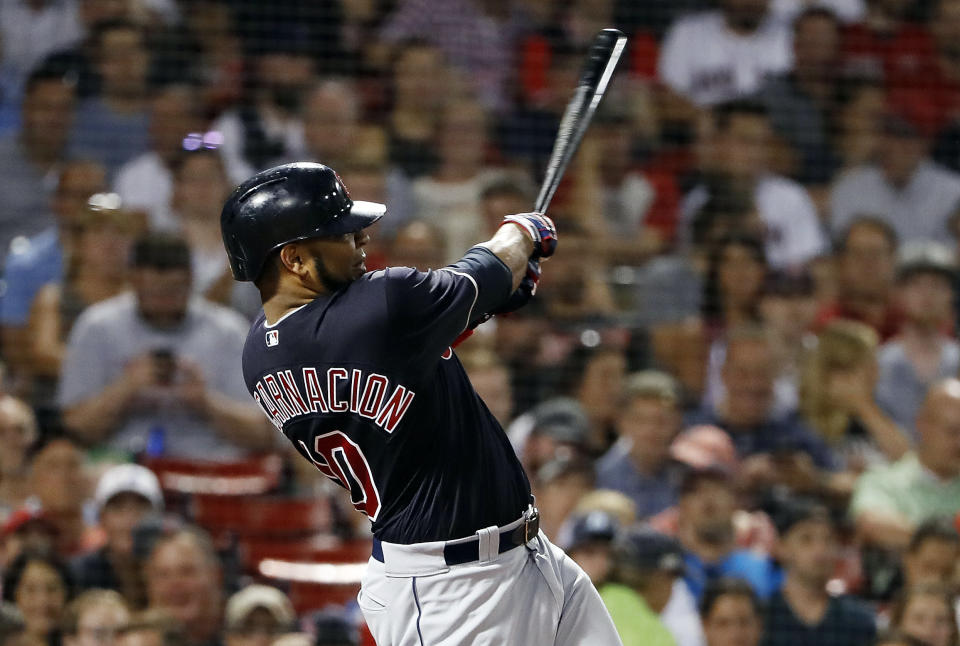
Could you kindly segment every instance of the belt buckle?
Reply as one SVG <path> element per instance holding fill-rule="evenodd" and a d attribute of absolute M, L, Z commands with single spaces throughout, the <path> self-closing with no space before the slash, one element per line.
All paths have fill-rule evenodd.
<path fill-rule="evenodd" d="M 531 514 L 524 522 L 524 545 L 533 538 L 530 534 L 531 527 L 535 527 L 535 532 L 538 531 L 539 511 L 534 507 Z"/>

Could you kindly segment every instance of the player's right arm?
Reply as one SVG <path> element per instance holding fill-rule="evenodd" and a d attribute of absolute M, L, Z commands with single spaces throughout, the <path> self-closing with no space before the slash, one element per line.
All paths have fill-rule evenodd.
<path fill-rule="evenodd" d="M 488 249 L 504 263 L 512 274 L 512 290 L 516 289 L 525 275 L 528 261 L 534 249 L 534 242 L 531 236 L 518 226 L 501 226 L 489 241 L 476 245 Z"/>

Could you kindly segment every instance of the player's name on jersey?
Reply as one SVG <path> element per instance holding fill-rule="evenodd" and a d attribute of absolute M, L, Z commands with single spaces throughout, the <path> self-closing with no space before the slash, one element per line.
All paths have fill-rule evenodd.
<path fill-rule="evenodd" d="M 290 420 L 311 415 L 353 413 L 370 420 L 376 425 L 389 433 L 393 432 L 408 410 L 415 396 L 413 391 L 399 384 L 392 385 L 387 377 L 376 373 L 366 373 L 362 370 L 332 367 L 323 372 L 314 367 L 305 367 L 297 374 L 289 369 L 266 374 L 256 382 L 253 397 L 278 429 Z"/>

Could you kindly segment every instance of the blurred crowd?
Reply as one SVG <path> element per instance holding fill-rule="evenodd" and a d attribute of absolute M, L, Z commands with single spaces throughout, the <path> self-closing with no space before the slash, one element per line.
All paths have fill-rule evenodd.
<path fill-rule="evenodd" d="M 312 466 L 299 459 L 248 396 L 239 367 L 243 340 L 260 304 L 256 288 L 231 280 L 220 238 L 218 213 L 232 187 L 256 171 L 291 160 L 316 160 L 337 169 L 355 199 L 386 202 L 389 214 L 371 230 L 367 266 L 442 267 L 493 233 L 505 214 L 529 211 L 586 49 L 599 29 L 616 25 L 631 38 L 613 84 L 550 209 L 562 238 L 534 300 L 525 310 L 487 322 L 456 350 L 479 393 L 506 430 L 530 477 L 546 533 L 584 567 L 600 591 L 627 645 L 728 646 L 808 645 L 957 646 L 960 584 L 960 310 L 960 0 L 146 0 L 0 0 L 0 574 L 0 646 L 357 644 L 363 638 L 356 603 L 329 605 L 294 595 L 295 575 L 266 576 L 238 548 L 238 525 L 227 533 L 205 524 L 199 499 L 160 473 L 171 462 L 217 473 L 270 456 L 282 466 L 261 490 L 214 491 L 231 505 L 323 503 L 296 539 L 312 546 L 368 540 L 367 524 Z"/>

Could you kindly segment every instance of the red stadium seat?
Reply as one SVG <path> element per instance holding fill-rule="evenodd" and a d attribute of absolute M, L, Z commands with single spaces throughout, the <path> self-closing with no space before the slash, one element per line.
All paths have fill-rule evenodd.
<path fill-rule="evenodd" d="M 261 496 L 241 497 L 197 494 L 193 496 L 188 507 L 192 520 L 216 536 L 229 533 L 239 537 L 248 536 L 270 536 L 291 538 L 304 538 L 330 531 L 333 519 L 329 501 L 323 498 L 289 498 L 273 496 Z"/>
<path fill-rule="evenodd" d="M 283 465 L 281 457 L 276 453 L 234 462 L 221 462 L 168 458 L 155 458 L 146 460 L 144 464 L 156 474 L 164 491 L 169 494 L 214 494 L 224 496 L 247 496 L 267 493 L 275 489 L 279 483 Z"/>

